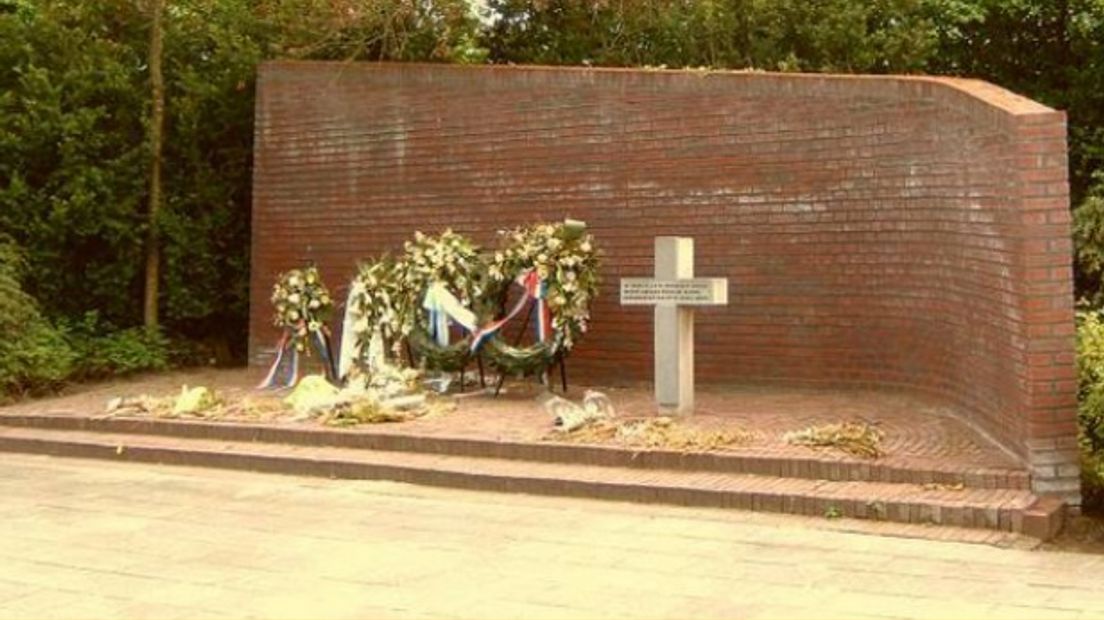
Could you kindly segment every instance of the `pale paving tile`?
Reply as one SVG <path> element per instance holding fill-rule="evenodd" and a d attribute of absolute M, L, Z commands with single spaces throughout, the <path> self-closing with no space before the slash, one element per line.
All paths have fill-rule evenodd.
<path fill-rule="evenodd" d="M 245 473 L 0 455 L 0 467 L 14 474 L 0 489 L 19 511 L 0 511 L 0 618 L 73 617 L 69 610 L 101 617 L 234 617 L 530 618 L 797 617 L 1081 617 L 1104 601 L 1100 557 L 865 535 L 822 519 L 540 497 L 508 496 L 360 481 L 332 481 Z"/>

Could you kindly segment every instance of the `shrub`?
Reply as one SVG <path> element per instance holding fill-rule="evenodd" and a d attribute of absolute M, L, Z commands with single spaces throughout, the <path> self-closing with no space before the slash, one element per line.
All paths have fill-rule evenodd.
<path fill-rule="evenodd" d="M 1098 512 L 1104 510 L 1104 454 L 1099 453 L 1091 454 L 1086 451 L 1082 455 L 1081 469 L 1082 495 L 1082 508 L 1087 511 Z"/>
<path fill-rule="evenodd" d="M 1104 450 L 1104 321 L 1100 312 L 1087 311 L 1078 313 L 1077 347 L 1078 380 L 1079 400 L 1078 415 L 1083 439 L 1091 453 L 1098 453 Z"/>
<path fill-rule="evenodd" d="M 62 335 L 47 322 L 39 317 L 25 326 L 18 338 L 0 342 L 0 402 L 16 396 L 41 393 L 59 388 L 68 376 L 72 367 L 73 353 Z"/>
<path fill-rule="evenodd" d="M 1098 311 L 1084 311 L 1077 314 L 1077 353 L 1079 402 L 1078 411 L 1082 448 L 1082 476 L 1083 506 L 1088 509 L 1104 507 L 1104 315 Z"/>
<path fill-rule="evenodd" d="M 0 402 L 24 393 L 35 393 L 59 387 L 69 373 L 73 359 L 72 351 L 62 335 L 41 316 L 36 301 L 22 290 L 19 280 L 23 266 L 21 251 L 9 240 L 0 236 Z"/>
<path fill-rule="evenodd" d="M 65 325 L 66 338 L 77 355 L 71 378 L 77 380 L 97 379 L 130 374 L 142 371 L 166 370 L 169 366 L 169 341 L 160 331 L 137 327 L 118 330 L 108 323 L 102 322 L 97 312 L 89 312 L 78 322 Z"/>

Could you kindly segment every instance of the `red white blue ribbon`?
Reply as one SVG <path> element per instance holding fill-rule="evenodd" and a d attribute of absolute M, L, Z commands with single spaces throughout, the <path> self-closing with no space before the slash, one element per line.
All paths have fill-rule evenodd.
<path fill-rule="evenodd" d="M 428 287 L 423 300 L 422 307 L 427 311 L 429 320 L 429 331 L 432 338 L 442 347 L 449 346 L 449 327 L 451 322 L 455 322 L 469 332 L 475 331 L 475 314 L 469 309 L 463 306 L 457 298 L 440 282 L 435 282 Z"/>
<path fill-rule="evenodd" d="M 508 314 L 501 319 L 492 322 L 475 331 L 472 338 L 471 351 L 475 352 L 501 330 L 503 326 L 521 312 L 529 301 L 534 301 L 533 311 L 537 314 L 535 328 L 537 337 L 540 342 L 544 342 L 551 337 L 551 317 L 545 298 L 547 291 L 547 284 L 544 279 L 540 278 L 535 270 L 528 270 L 514 281 L 524 289 L 524 295 L 520 297 L 515 305 Z"/>
<path fill-rule="evenodd" d="M 267 374 L 258 385 L 256 389 L 271 389 L 294 386 L 298 378 L 298 352 L 292 343 L 288 332 L 285 331 L 277 346 L 277 355 Z M 281 377 L 281 367 L 286 367 Z"/>
<path fill-rule="evenodd" d="M 274 389 L 292 387 L 297 383 L 299 372 L 299 353 L 289 332 L 285 331 L 277 346 L 277 355 L 267 374 L 258 385 L 257 389 Z M 334 360 L 327 330 L 324 328 L 310 332 L 310 344 L 318 353 L 321 360 L 326 378 L 333 384 L 337 382 Z"/>

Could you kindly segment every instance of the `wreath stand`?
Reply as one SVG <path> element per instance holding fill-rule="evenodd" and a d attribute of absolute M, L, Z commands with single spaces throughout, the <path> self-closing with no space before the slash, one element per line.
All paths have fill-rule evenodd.
<path fill-rule="evenodd" d="M 459 370 L 459 393 L 465 392 L 466 369 L 472 357 L 470 353 L 464 359 Z M 476 360 L 481 390 L 487 387 L 485 378 L 485 374 L 482 353 L 478 353 L 474 356 Z M 407 359 L 410 367 L 413 368 L 417 366 L 409 339 L 408 337 L 404 342 Z M 502 385 L 500 381 L 499 387 Z"/>
<path fill-rule="evenodd" d="M 539 376 L 542 384 L 549 388 L 549 392 L 553 391 L 551 380 L 548 376 L 548 369 L 558 364 L 559 366 L 562 391 L 565 395 L 568 390 L 565 357 L 562 353 L 558 353 L 541 371 Z M 518 333 L 514 340 L 513 346 L 517 346 L 520 342 L 528 326 L 531 313 L 527 312 L 521 329 Z M 494 393 L 494 398 L 498 397 L 503 386 L 507 373 L 500 371 L 499 376 Z M 481 384 L 483 380 L 483 373 L 482 358 L 479 354 L 480 366 Z"/>

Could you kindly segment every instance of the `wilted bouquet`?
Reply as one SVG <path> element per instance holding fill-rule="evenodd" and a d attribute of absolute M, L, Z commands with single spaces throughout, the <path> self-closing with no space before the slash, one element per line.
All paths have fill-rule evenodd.
<path fill-rule="evenodd" d="M 296 269 L 280 274 L 274 287 L 271 300 L 275 307 L 274 325 L 286 329 L 291 336 L 297 351 L 310 353 L 308 344 L 311 334 L 322 331 L 333 308 L 333 301 L 315 266 L 302 269 Z"/>
<path fill-rule="evenodd" d="M 547 286 L 545 296 L 559 348 L 570 350 L 579 336 L 587 331 L 590 318 L 589 305 L 597 295 L 599 280 L 598 272 L 599 266 L 598 252 L 591 235 L 586 233 L 584 223 L 568 221 L 561 223 L 545 223 L 499 232 L 502 237 L 501 249 L 495 252 L 488 271 L 490 281 L 501 290 L 528 270 L 534 270 Z"/>

